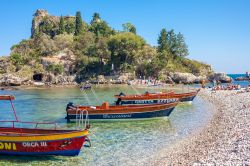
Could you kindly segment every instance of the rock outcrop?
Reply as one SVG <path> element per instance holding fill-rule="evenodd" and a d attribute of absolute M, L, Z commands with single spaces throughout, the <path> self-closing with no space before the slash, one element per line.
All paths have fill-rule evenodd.
<path fill-rule="evenodd" d="M 239 81 L 249 81 L 250 79 L 249 77 L 238 77 L 234 80 Z"/>
<path fill-rule="evenodd" d="M 31 36 L 34 37 L 34 35 L 36 32 L 38 28 L 41 24 L 43 24 L 46 19 L 51 23 L 55 24 L 53 25 L 58 25 L 59 21 L 60 21 L 60 17 L 59 16 L 55 16 L 49 15 L 48 11 L 43 9 L 39 9 L 35 12 L 34 17 L 32 21 Z M 66 21 L 71 19 L 75 19 L 75 16 L 63 16 L 64 20 Z"/>
<path fill-rule="evenodd" d="M 41 62 L 41 63 L 45 69 L 46 68 L 50 65 L 62 65 L 64 69 L 64 74 L 66 75 L 70 75 L 73 71 L 74 70 L 76 61 L 75 60 L 75 56 L 72 51 L 68 50 L 69 49 L 65 49 L 61 51 L 60 52 L 53 56 L 46 57 L 42 57 Z"/>
<path fill-rule="evenodd" d="M 135 74 L 133 73 L 123 73 L 119 75 L 118 76 L 117 80 L 118 80 L 125 83 L 125 82 L 129 82 L 127 81 L 135 79 Z"/>
<path fill-rule="evenodd" d="M 44 76 L 44 80 L 43 82 L 47 85 L 53 85 L 51 84 L 58 85 L 75 85 L 77 84 L 75 80 L 77 78 L 74 76 L 70 76 L 60 75 L 56 76 L 52 74 L 48 74 Z"/>
<path fill-rule="evenodd" d="M 179 83 L 188 84 L 199 83 L 203 80 L 206 81 L 208 80 L 206 76 L 195 76 L 194 74 L 190 73 L 184 73 L 176 72 L 174 73 L 169 73 L 169 77 L 171 77 L 167 79 L 172 80 L 174 81 L 172 82 Z"/>
<path fill-rule="evenodd" d="M 0 76 L 0 86 L 13 86 L 30 85 L 38 86 L 49 85 L 75 85 L 77 84 L 75 80 L 75 76 L 68 76 L 60 75 L 56 76 L 52 74 L 46 74 L 44 75 L 42 80 L 40 81 L 36 81 L 29 79 L 21 78 L 12 74 L 4 74 Z"/>
<path fill-rule="evenodd" d="M 3 74 L 0 78 L 0 85 L 3 86 L 19 86 L 26 80 L 24 80 L 19 77 L 15 76 L 11 74 Z"/>
<path fill-rule="evenodd" d="M 232 78 L 230 77 L 225 73 L 215 73 L 211 76 L 213 77 L 210 77 L 210 81 L 217 80 L 215 81 L 220 81 L 222 83 L 231 83 L 232 82 Z"/>

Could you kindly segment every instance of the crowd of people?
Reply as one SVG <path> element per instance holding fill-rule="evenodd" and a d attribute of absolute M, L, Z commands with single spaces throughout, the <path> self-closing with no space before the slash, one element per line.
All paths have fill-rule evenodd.
<path fill-rule="evenodd" d="M 148 78 L 150 79 L 136 79 L 128 82 L 129 85 L 139 85 L 154 86 L 158 86 L 165 85 L 165 83 L 164 83 L 159 80 L 151 78 L 152 79 Z"/>
<path fill-rule="evenodd" d="M 238 83 L 237 85 L 233 84 L 229 84 L 223 85 L 220 84 L 215 86 L 211 89 L 214 90 L 241 90 L 241 87 Z"/>

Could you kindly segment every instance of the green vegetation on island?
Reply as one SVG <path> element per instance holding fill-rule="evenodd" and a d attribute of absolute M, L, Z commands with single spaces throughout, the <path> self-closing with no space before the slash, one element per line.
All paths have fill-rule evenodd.
<path fill-rule="evenodd" d="M 90 23 L 85 22 L 82 18 L 81 13 L 78 11 L 75 16 L 62 16 L 58 17 L 49 15 L 46 10 L 37 10 L 32 21 L 31 38 L 24 40 L 17 44 L 12 46 L 10 56 L 0 61 L 3 65 L 4 61 L 9 61 L 9 64 L 0 70 L 1 73 L 15 73 L 19 76 L 31 77 L 35 74 L 47 74 L 71 76 L 74 75 L 78 82 L 101 75 L 111 75 L 125 73 L 132 73 L 136 76 L 155 77 L 161 79 L 164 74 L 171 72 L 175 72 L 192 73 L 197 76 L 202 75 L 207 75 L 212 72 L 210 65 L 205 64 L 200 62 L 188 59 L 188 48 L 183 34 L 177 33 L 173 30 L 162 29 L 158 35 L 158 46 L 152 46 L 146 42 L 144 38 L 138 35 L 136 28 L 132 23 L 126 23 L 122 24 L 123 30 L 119 31 L 109 26 L 107 22 L 102 19 L 98 13 L 94 13 L 93 17 Z"/>

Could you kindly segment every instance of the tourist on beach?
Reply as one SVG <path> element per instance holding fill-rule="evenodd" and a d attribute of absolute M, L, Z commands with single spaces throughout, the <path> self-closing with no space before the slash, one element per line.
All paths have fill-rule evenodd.
<path fill-rule="evenodd" d="M 216 85 L 216 80 L 214 78 L 213 83 L 214 88 L 217 84 Z"/>
<path fill-rule="evenodd" d="M 204 79 L 202 80 L 201 81 L 202 88 L 205 88 L 205 80 Z"/>

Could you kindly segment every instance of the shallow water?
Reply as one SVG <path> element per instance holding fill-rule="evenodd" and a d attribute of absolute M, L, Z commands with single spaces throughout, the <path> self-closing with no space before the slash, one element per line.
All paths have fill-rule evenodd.
<path fill-rule="evenodd" d="M 84 147 L 78 157 L 59 157 L 55 156 L 45 157 L 27 157 L 5 156 L 0 156 L 0 165 L 88 165 L 144 165 L 153 160 L 153 156 L 156 155 L 159 150 L 179 141 L 194 132 L 206 124 L 212 114 L 209 110 L 209 106 L 201 99 L 197 97 L 192 104 L 179 104 L 169 118 L 154 119 L 137 121 L 109 122 L 91 122 L 90 138 L 92 143 L 92 148 Z M 102 86 L 94 87 L 94 91 L 90 90 L 86 91 L 86 95 L 77 88 L 61 88 L 20 90 L 16 91 L 0 91 L 0 94 L 12 94 L 16 96 L 16 100 L 14 102 L 18 117 L 23 121 L 57 122 L 59 126 L 72 129 L 76 125 L 73 123 L 66 123 L 65 116 L 65 107 L 68 102 L 71 101 L 77 104 L 83 104 L 94 105 L 99 104 L 104 101 L 114 102 L 113 95 L 122 91 L 127 94 L 139 93 L 147 91 L 153 92 L 159 90 L 155 88 L 148 89 L 140 88 L 133 88 L 125 85 L 123 86 Z M 0 106 L 1 120 L 5 119 L 13 119 L 10 109 L 9 103 L 0 101 Z"/>

